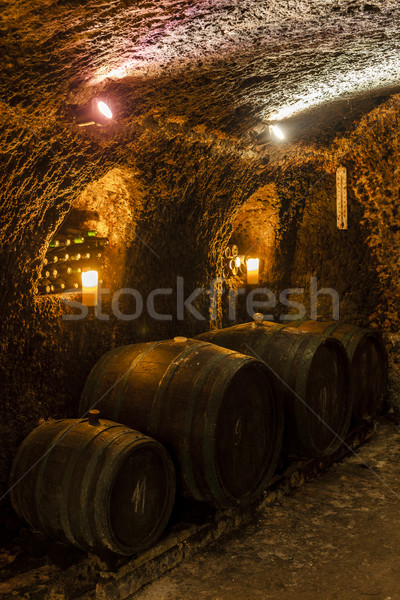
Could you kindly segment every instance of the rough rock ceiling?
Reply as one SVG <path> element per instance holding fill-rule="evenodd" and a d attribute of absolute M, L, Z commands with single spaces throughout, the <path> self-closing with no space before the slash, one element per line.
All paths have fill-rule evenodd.
<path fill-rule="evenodd" d="M 185 97 L 191 96 L 191 86 L 198 90 L 212 86 L 212 96 L 208 92 L 196 108 L 204 114 L 216 109 L 217 105 L 229 105 L 229 111 L 244 110 L 260 120 L 285 118 L 303 109 L 337 98 L 350 97 L 370 89 L 395 87 L 400 81 L 400 61 L 399 44 L 400 6 L 397 0 L 277 0 L 273 1 L 255 0 L 163 0 L 159 2 L 85 2 L 37 0 L 2 3 L 3 75 L 1 86 L 1 100 L 12 105 L 39 105 L 55 94 L 66 94 L 73 89 L 77 95 L 85 88 L 107 87 L 111 81 L 175 75 L 185 66 L 187 81 L 173 88 L 180 110 L 185 107 Z M 169 110 L 173 112 L 173 102 L 168 102 Z M 195 82 L 189 81 L 192 70 Z"/>

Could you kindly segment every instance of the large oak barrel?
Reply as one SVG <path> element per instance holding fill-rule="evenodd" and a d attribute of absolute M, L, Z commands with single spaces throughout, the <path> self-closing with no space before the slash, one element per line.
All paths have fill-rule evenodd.
<path fill-rule="evenodd" d="M 226 507 L 246 504 L 255 498 L 267 485 L 274 473 L 281 449 L 283 424 L 283 412 L 276 399 L 268 371 L 260 361 L 204 342 L 183 338 L 124 346 L 109 352 L 95 365 L 86 382 L 81 401 L 81 415 L 97 402 L 103 414 L 146 433 L 166 445 L 174 458 L 180 474 L 180 492 L 199 501 L 204 501 L 215 507 Z"/>
<path fill-rule="evenodd" d="M 353 415 L 356 421 L 371 420 L 378 414 L 383 405 L 387 389 L 387 353 L 382 339 L 379 333 L 371 330 L 335 321 L 321 321 L 310 320 L 297 322 L 290 324 L 306 332 L 313 332 L 322 335 L 330 335 L 340 340 L 344 346 L 348 354 L 350 362 L 350 385 L 353 404 Z"/>
<path fill-rule="evenodd" d="M 333 453 L 341 444 L 348 432 L 351 413 L 351 402 L 349 394 L 349 369 L 347 355 L 341 343 L 333 338 L 325 338 L 293 328 L 277 325 L 265 325 L 261 322 L 256 323 L 252 322 L 200 334 L 198 338 L 256 357 L 263 361 L 275 375 L 285 409 L 285 444 L 292 453 L 308 457 L 319 457 Z"/>
<path fill-rule="evenodd" d="M 73 544 L 85 550 L 106 550 L 123 555 L 131 555 L 142 551 L 154 544 L 165 528 L 172 512 L 176 485 L 173 462 L 162 445 L 141 433 L 91 414 L 89 419 L 80 420 L 66 419 L 44 423 L 31 432 L 21 445 L 14 460 L 11 477 L 11 498 L 13 507 L 19 516 L 31 526 L 62 542 Z"/>

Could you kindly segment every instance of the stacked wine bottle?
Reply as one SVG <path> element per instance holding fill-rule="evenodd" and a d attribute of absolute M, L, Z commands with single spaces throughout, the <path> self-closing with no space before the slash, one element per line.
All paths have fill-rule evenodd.
<path fill-rule="evenodd" d="M 100 276 L 103 269 L 104 249 L 108 244 L 108 238 L 98 236 L 96 230 L 84 231 L 68 228 L 58 233 L 51 241 L 43 263 L 43 267 L 38 287 L 38 294 L 45 295 L 71 292 L 80 290 L 82 286 L 82 272 L 92 270 L 98 271 Z"/>

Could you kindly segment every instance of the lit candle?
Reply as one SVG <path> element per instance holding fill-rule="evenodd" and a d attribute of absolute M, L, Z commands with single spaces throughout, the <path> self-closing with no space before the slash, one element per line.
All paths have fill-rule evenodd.
<path fill-rule="evenodd" d="M 98 302 L 98 272 L 93 270 L 91 271 L 82 272 L 82 304 L 89 306 L 96 306 Z"/>
<path fill-rule="evenodd" d="M 247 282 L 249 285 L 258 284 L 259 278 L 259 260 L 260 259 L 257 258 L 253 259 L 248 259 L 246 263 L 247 269 Z"/>

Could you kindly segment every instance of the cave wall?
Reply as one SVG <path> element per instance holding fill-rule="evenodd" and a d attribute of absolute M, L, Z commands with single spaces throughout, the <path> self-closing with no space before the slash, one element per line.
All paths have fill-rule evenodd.
<path fill-rule="evenodd" d="M 326 21 L 315 17 L 312 3 L 303 3 L 304 15 L 299 19 L 295 2 L 278 13 L 296 32 L 291 41 L 277 39 L 290 26 L 278 25 L 267 61 L 263 25 L 271 8 L 248 2 L 229 10 L 220 5 L 215 22 L 214 7 L 204 4 L 194 19 L 188 3 L 138 3 L 22 2 L 4 5 L 1 46 L 4 56 L 0 81 L 0 330 L 0 496 L 6 491 L 11 461 L 22 438 L 42 419 L 77 415 L 79 396 L 88 372 L 103 353 L 116 345 L 197 333 L 210 327 L 229 324 L 223 294 L 210 314 L 210 298 L 204 291 L 194 303 L 204 318 L 199 321 L 186 310 L 181 318 L 177 313 L 177 277 L 183 278 L 185 299 L 197 288 L 208 288 L 213 279 L 222 275 L 223 249 L 232 241 L 257 250 L 267 263 L 259 283 L 277 292 L 288 287 L 306 287 L 310 275 L 317 275 L 319 287 L 333 286 L 340 293 L 342 316 L 347 320 L 384 327 L 394 335 L 398 330 L 398 236 L 397 232 L 398 178 L 398 98 L 358 100 L 286 123 L 293 134 L 287 143 L 276 145 L 266 136 L 265 113 L 287 102 L 294 87 L 301 93 L 311 84 L 316 68 L 329 73 L 330 50 L 322 53 L 307 75 L 308 37 L 303 56 L 297 42 L 304 29 L 303 16 L 311 23 L 316 48 L 340 14 L 344 24 L 336 43 L 367 23 L 378 30 L 369 50 L 371 58 L 382 41 L 378 28 L 395 26 L 394 12 L 370 14 L 354 15 L 332 1 Z M 99 214 L 87 224 L 110 236 L 105 282 L 111 292 L 104 297 L 104 311 L 111 318 L 99 321 L 92 312 L 83 320 L 62 320 L 68 309 L 60 296 L 39 297 L 35 294 L 48 242 L 73 210 Z M 138 289 L 145 300 L 155 288 L 171 288 L 173 293 L 157 298 L 157 312 L 173 315 L 171 320 L 154 320 L 145 309 L 139 318 L 126 321 L 113 317 L 110 305 L 112 294 L 121 287 Z M 78 128 L 71 106 L 83 104 L 98 94 L 110 99 L 116 119 L 104 128 Z M 335 225 L 334 172 L 339 161 L 348 167 L 350 182 L 350 231 L 338 232 Z M 227 54 L 209 53 L 198 41 L 209 35 L 226 40 L 233 21 L 247 21 L 242 38 L 246 51 L 235 40 Z M 121 311 L 134 312 L 136 304 L 126 294 L 121 301 Z M 335 65 L 337 73 L 355 58 L 349 55 Z M 9 528 L 6 496 L 0 516 Z M 243 277 L 227 282 L 232 287 L 246 286 Z M 242 305 L 237 319 L 248 319 Z M 130 46 L 140 49 L 131 57 Z M 317 3 L 321 12 L 327 3 Z"/>
<path fill-rule="evenodd" d="M 107 139 L 108 148 L 95 130 L 92 141 L 88 132 L 60 130 L 60 137 L 72 139 L 70 154 L 65 154 L 72 166 L 70 171 L 65 171 L 63 162 L 56 161 L 45 190 L 41 190 L 42 172 L 38 165 L 43 147 L 33 147 L 28 160 L 23 143 L 6 145 L 7 132 L 13 131 L 14 122 L 6 121 L 3 142 L 7 154 L 21 165 L 17 170 L 8 162 L 3 171 L 10 190 L 2 215 L 1 298 L 2 329 L 0 367 L 1 395 L 0 445 L 1 455 L 0 481 L 2 490 L 6 490 L 11 461 L 19 444 L 40 419 L 77 416 L 79 397 L 87 374 L 101 355 L 115 345 L 166 338 L 178 334 L 194 335 L 208 326 L 208 297 L 204 294 L 197 304 L 205 319 L 199 322 L 186 312 L 183 319 L 177 315 L 176 300 L 177 277 L 183 278 L 185 298 L 198 287 L 207 287 L 216 274 L 219 251 L 230 235 L 230 221 L 235 209 L 259 184 L 255 158 L 246 161 L 228 145 L 211 144 L 207 136 L 193 134 L 193 139 L 186 140 L 181 127 L 146 129 L 128 139 L 125 129 L 119 148 L 116 138 Z M 122 258 L 108 261 L 108 277 L 111 294 L 104 297 L 103 311 L 111 318 L 100 322 L 91 311 L 87 319 L 67 322 L 62 317 L 69 312 L 60 296 L 38 297 L 35 293 L 47 245 L 71 210 L 99 214 L 99 220 L 89 221 L 87 226 L 100 225 L 100 233 L 107 233 L 111 241 L 106 253 L 120 251 Z M 145 301 L 151 290 L 164 287 L 173 289 L 172 294 L 156 303 L 157 312 L 173 315 L 171 320 L 153 320 L 144 307 L 143 315 L 131 322 L 114 318 L 110 308 L 111 295 L 118 288 L 133 288 L 139 291 Z M 120 309 L 127 314 L 135 312 L 135 307 L 125 295 Z M 44 137 L 49 134 L 46 126 L 40 135 Z M 26 177 L 29 184 L 19 187 Z M 31 133 L 23 130 L 21 137 Z M 116 226 L 123 220 L 123 227 Z"/>
<path fill-rule="evenodd" d="M 1 405 L 2 487 L 6 489 L 10 463 L 19 443 L 40 418 L 76 416 L 80 393 L 88 372 L 103 353 L 116 345 L 171 337 L 177 334 L 192 335 L 216 325 L 229 325 L 223 300 L 216 316 L 210 315 L 210 299 L 204 292 L 194 304 L 205 319 L 199 321 L 186 311 L 180 319 L 176 309 L 176 277 L 184 279 L 185 298 L 198 287 L 208 287 L 213 278 L 221 276 L 221 259 L 225 246 L 233 240 L 245 247 L 251 244 L 267 264 L 259 283 L 277 293 L 288 287 L 304 287 L 307 311 L 307 286 L 311 275 L 318 277 L 318 287 L 333 287 L 340 295 L 342 319 L 362 325 L 373 325 L 396 331 L 397 323 L 387 321 L 392 288 L 387 285 L 387 265 L 397 254 L 394 237 L 398 183 L 396 177 L 397 139 L 391 128 L 398 106 L 397 97 L 356 122 L 352 131 L 323 145 L 312 139 L 277 151 L 272 161 L 266 160 L 270 149 L 262 144 L 244 152 L 238 143 L 201 131 L 188 132 L 186 124 L 154 122 L 152 128 L 142 127 L 129 138 L 124 130 L 120 148 L 114 135 L 105 143 L 97 132 L 79 137 L 79 130 L 71 134 L 71 160 L 90 143 L 90 155 L 79 155 L 82 165 L 75 168 L 75 179 L 62 178 L 63 164 L 59 164 L 46 191 L 40 195 L 41 172 L 32 161 L 25 162 L 24 146 L 18 143 L 13 150 L 21 154 L 21 170 L 7 171 L 7 182 L 14 186 L 18 220 L 9 203 L 3 212 L 2 305 Z M 110 248 L 123 256 L 109 263 L 110 295 L 104 296 L 104 311 L 111 319 L 100 322 L 92 313 L 82 321 L 65 321 L 61 318 L 67 311 L 61 297 L 36 297 L 35 290 L 46 245 L 71 209 L 98 212 L 110 238 Z M 134 287 L 145 299 L 154 288 L 172 288 L 172 294 L 158 299 L 157 312 L 173 315 L 171 320 L 153 320 L 145 309 L 140 317 L 130 322 L 114 318 L 110 309 L 111 294 L 121 287 Z M 350 150 L 343 162 L 349 171 L 349 231 L 337 231 L 335 211 L 335 171 L 339 157 Z M 390 146 L 378 144 L 374 128 L 364 134 L 378 119 L 381 137 L 390 140 Z M 380 203 L 374 193 L 377 185 L 373 164 L 380 164 Z M 136 311 L 127 296 L 120 309 L 127 313 Z M 329 317 L 330 305 L 321 303 L 319 315 Z M 227 284 L 246 287 L 245 277 Z M 17 188 L 26 173 L 31 185 Z M 237 320 L 247 320 L 250 315 L 238 310 Z M 274 317 L 288 311 L 278 305 Z M 39 161 L 42 147 L 35 149 Z M 7 243 L 11 235 L 15 246 Z M 90 178 L 86 167 L 90 161 Z"/>

